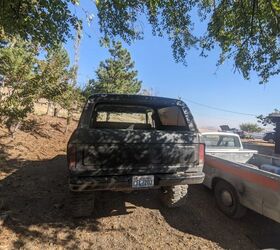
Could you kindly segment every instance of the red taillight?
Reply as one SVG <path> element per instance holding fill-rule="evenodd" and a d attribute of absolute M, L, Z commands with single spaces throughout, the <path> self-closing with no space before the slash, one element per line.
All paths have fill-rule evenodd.
<path fill-rule="evenodd" d="M 71 143 L 68 147 L 68 153 L 67 151 L 68 159 L 68 166 L 70 170 L 75 168 L 76 166 L 76 146 L 72 144 Z"/>
<path fill-rule="evenodd" d="M 199 164 L 202 165 L 204 164 L 205 154 L 205 144 L 200 144 L 199 147 Z"/>

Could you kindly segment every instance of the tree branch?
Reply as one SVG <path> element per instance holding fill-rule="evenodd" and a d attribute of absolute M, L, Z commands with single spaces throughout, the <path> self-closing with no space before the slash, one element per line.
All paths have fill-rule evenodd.
<path fill-rule="evenodd" d="M 253 35 L 253 33 L 254 23 L 253 25 L 255 13 L 257 2 L 257 0 L 253 0 L 253 7 L 251 19 L 251 26 L 250 37 L 254 36 Z"/>

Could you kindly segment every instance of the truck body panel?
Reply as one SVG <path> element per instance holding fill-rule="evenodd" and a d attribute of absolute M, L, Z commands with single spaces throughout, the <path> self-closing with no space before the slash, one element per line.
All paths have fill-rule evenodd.
<path fill-rule="evenodd" d="M 238 195 L 240 203 L 244 206 L 257 212 L 278 222 L 280 222 L 280 175 L 261 169 L 264 164 L 269 164 L 275 167 L 280 167 L 280 158 L 258 154 L 256 151 L 250 150 L 228 150 L 223 149 L 220 153 L 218 149 L 213 150 L 206 147 L 206 152 L 204 169 L 205 175 L 204 185 L 213 189 L 218 180 L 223 180 L 231 184 L 235 189 Z M 242 157 L 240 157 L 240 152 L 243 152 Z"/>

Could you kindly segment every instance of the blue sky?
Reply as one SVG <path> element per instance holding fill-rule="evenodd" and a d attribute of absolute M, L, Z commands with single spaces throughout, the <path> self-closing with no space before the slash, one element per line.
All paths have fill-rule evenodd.
<path fill-rule="evenodd" d="M 279 108 L 280 76 L 272 78 L 266 85 L 259 85 L 257 77 L 253 76 L 249 81 L 243 79 L 239 73 L 234 73 L 232 61 L 228 61 L 223 65 L 217 68 L 216 64 L 219 53 L 219 47 L 210 52 L 208 58 L 199 57 L 200 50 L 192 49 L 187 56 L 188 66 L 186 67 L 179 63 L 175 63 L 172 54 L 171 45 L 167 38 L 160 38 L 152 36 L 149 25 L 144 20 L 144 40 L 136 41 L 130 46 L 123 44 L 130 52 L 139 73 L 139 79 L 143 81 L 143 88 L 152 88 L 156 95 L 175 98 L 180 97 L 187 103 L 191 110 L 199 127 L 217 126 L 223 124 L 228 124 L 236 128 L 241 122 L 254 122 L 257 120 L 252 116 L 240 115 L 211 109 L 194 103 L 193 102 L 199 103 L 219 108 L 243 113 L 256 114 L 267 114 L 273 111 L 274 108 Z M 94 72 L 97 68 L 100 61 L 106 59 L 109 55 L 107 49 L 99 46 L 100 33 L 99 35 L 96 12 L 92 3 L 83 7 L 95 15 L 91 27 L 84 24 L 84 33 L 80 48 L 80 56 L 79 63 L 78 82 L 80 86 L 84 86 L 87 81 L 95 76 Z M 66 46 L 72 60 L 74 54 L 73 41 L 69 41 Z M 206 27 L 203 23 L 195 22 L 196 31 L 201 32 Z"/>

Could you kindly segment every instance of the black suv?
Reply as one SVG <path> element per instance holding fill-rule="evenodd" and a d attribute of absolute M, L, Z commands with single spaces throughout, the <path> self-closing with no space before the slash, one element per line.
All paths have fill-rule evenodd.
<path fill-rule="evenodd" d="M 97 94 L 89 98 L 82 113 L 78 127 L 73 133 L 68 144 L 68 161 L 70 190 L 78 194 L 84 191 L 117 190 L 129 190 L 161 188 L 163 200 L 168 207 L 177 207 L 185 203 L 188 185 L 202 183 L 204 179 L 204 174 L 202 170 L 204 162 L 204 144 L 198 143 L 198 131 L 190 111 L 185 103 L 180 100 L 150 96 Z"/>

